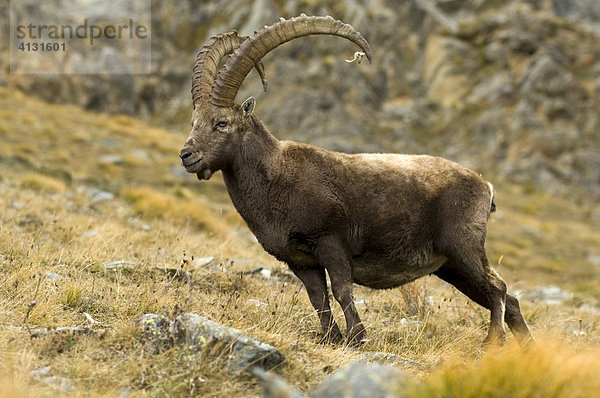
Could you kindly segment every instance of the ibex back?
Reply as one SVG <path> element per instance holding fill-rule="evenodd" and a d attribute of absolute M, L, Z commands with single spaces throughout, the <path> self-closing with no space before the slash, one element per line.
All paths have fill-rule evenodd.
<path fill-rule="evenodd" d="M 370 45 L 353 27 L 329 17 L 301 17 L 280 21 L 257 32 L 251 37 L 239 37 L 235 31 L 215 36 L 200 50 L 194 67 L 192 93 L 194 105 L 191 133 L 180 154 L 182 162 L 188 172 L 197 174 L 199 179 L 207 179 L 220 169 L 232 202 L 266 251 L 287 264 L 304 284 L 322 325 L 324 341 L 341 341 L 342 335 L 331 313 L 326 282 L 326 270 L 330 279 L 333 294 L 345 313 L 348 343 L 359 345 L 366 335 L 353 301 L 352 288 L 354 283 L 378 289 L 393 288 L 432 273 L 455 286 L 474 301 L 491 311 L 491 323 L 485 342 L 501 342 L 505 337 L 504 320 L 523 346 L 533 339 L 520 311 L 518 299 L 506 293 L 506 284 L 489 265 L 484 248 L 487 220 L 495 207 L 493 187 L 475 172 L 439 157 L 386 154 L 342 154 L 295 142 L 278 141 L 253 113 L 255 101 L 251 96 L 241 106 L 233 103 L 238 90 L 251 68 L 256 67 L 266 87 L 261 58 L 280 44 L 298 37 L 314 34 L 325 34 L 341 36 L 357 44 L 371 62 Z M 229 58 L 216 77 L 219 63 L 228 54 Z"/>

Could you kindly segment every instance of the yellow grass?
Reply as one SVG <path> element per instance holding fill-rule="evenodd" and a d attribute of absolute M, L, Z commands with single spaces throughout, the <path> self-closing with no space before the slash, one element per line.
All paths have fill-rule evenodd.
<path fill-rule="evenodd" d="M 556 341 L 556 336 L 545 336 L 538 339 L 537 344 L 525 353 L 515 346 L 501 349 L 493 349 L 488 352 L 478 362 L 468 362 L 460 358 L 452 358 L 444 367 L 425 378 L 424 383 L 414 388 L 412 395 L 422 397 L 458 397 L 471 398 L 509 396 L 516 398 L 546 398 L 589 397 L 596 396 L 600 390 L 600 378 L 598 378 L 598 359 L 600 355 L 600 348 L 566 346 Z"/>
<path fill-rule="evenodd" d="M 21 188 L 31 189 L 38 192 L 42 191 L 46 191 L 54 193 L 62 193 L 65 189 L 65 184 L 61 181 L 51 177 L 43 175 L 37 174 L 28 174 L 21 177 L 20 184 Z"/>
<path fill-rule="evenodd" d="M 183 191 L 177 190 L 171 195 L 156 191 L 148 187 L 139 187 L 123 190 L 122 195 L 125 200 L 132 203 L 137 214 L 147 218 L 158 218 L 172 220 L 184 224 L 188 222 L 198 228 L 221 234 L 225 233 L 228 227 L 222 217 L 217 216 L 214 211 L 209 208 L 208 204 L 200 201 L 186 200 L 181 200 L 186 198 L 180 198 Z"/>

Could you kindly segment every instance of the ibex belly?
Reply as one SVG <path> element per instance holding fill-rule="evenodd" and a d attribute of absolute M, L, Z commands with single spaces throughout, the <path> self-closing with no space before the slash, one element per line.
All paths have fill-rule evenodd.
<path fill-rule="evenodd" d="M 428 275 L 437 270 L 448 260 L 445 256 L 434 253 L 426 253 L 422 252 L 406 258 L 398 259 L 387 259 L 378 261 L 377 256 L 361 256 L 353 260 L 353 279 L 355 283 L 372 288 L 379 289 L 385 289 L 397 287 L 415 280 L 423 276 Z"/>

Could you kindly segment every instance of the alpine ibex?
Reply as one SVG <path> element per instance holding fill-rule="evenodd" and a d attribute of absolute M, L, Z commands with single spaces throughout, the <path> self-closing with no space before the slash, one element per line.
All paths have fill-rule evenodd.
<path fill-rule="evenodd" d="M 476 173 L 457 164 L 439 157 L 390 154 L 346 154 L 333 152 L 300 143 L 277 140 L 254 114 L 255 99 L 250 97 L 241 106 L 233 103 L 238 90 L 251 68 L 256 67 L 266 88 L 261 58 L 274 48 L 295 38 L 315 34 L 337 35 L 356 43 L 371 62 L 370 45 L 353 27 L 329 17 L 302 16 L 263 27 L 251 37 L 239 37 L 235 31 L 214 36 L 201 48 L 195 63 L 192 81 L 193 112 L 191 133 L 180 153 L 182 164 L 189 173 L 196 173 L 199 179 L 208 179 L 220 169 L 233 204 L 266 251 L 287 264 L 305 285 L 311 302 L 319 315 L 325 341 L 341 341 L 342 335 L 331 313 L 328 296 L 325 270 L 329 274 L 333 295 L 342 307 L 346 319 L 348 343 L 359 344 L 367 335 L 353 303 L 352 288 L 355 283 L 377 289 L 393 288 L 432 273 L 453 285 L 477 303 L 491 311 L 491 323 L 485 342 L 499 342 L 505 338 L 504 320 L 523 346 L 532 339 L 516 298 L 506 293 L 506 284 L 488 263 L 484 247 L 487 221 L 495 207 L 493 187 Z M 229 55 L 218 76 L 219 63 Z"/>

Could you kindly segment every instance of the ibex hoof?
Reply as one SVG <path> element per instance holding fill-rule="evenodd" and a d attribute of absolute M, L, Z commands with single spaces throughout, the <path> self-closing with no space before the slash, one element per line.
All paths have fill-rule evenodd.
<path fill-rule="evenodd" d="M 347 340 L 347 345 L 349 346 L 358 347 L 363 345 L 366 341 L 366 331 L 362 325 L 361 325 L 352 329 L 349 333 Z"/>
<path fill-rule="evenodd" d="M 319 344 L 341 344 L 344 340 L 344 339 L 341 333 L 338 328 L 338 330 L 330 330 L 322 335 L 319 341 Z"/>
<path fill-rule="evenodd" d="M 485 348 L 492 346 L 502 346 L 505 344 L 506 340 L 506 335 L 504 334 L 488 334 L 482 343 L 482 347 Z"/>

